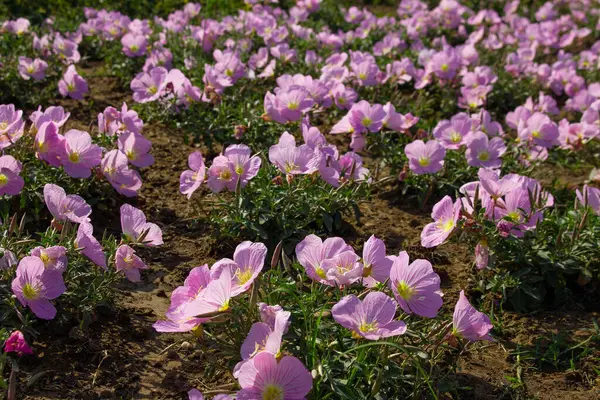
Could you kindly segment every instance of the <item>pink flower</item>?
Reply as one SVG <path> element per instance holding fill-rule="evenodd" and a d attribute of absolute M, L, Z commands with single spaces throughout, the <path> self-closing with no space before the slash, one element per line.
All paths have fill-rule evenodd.
<path fill-rule="evenodd" d="M 349 285 L 361 279 L 363 274 L 363 264 L 359 262 L 360 258 L 351 250 L 338 254 L 331 258 L 327 259 L 322 262 L 322 267 L 325 272 L 328 281 L 333 283 L 340 287 Z"/>
<path fill-rule="evenodd" d="M 87 178 L 91 176 L 91 169 L 96 166 L 100 165 L 102 157 L 102 150 L 99 146 L 92 143 L 91 137 L 87 132 L 72 129 L 64 134 L 64 147 L 61 157 L 61 161 L 66 173 L 70 176 L 76 178 Z"/>
<path fill-rule="evenodd" d="M 387 113 L 382 123 L 382 127 L 398 132 L 404 132 L 408 131 L 411 127 L 417 123 L 419 119 L 414 117 L 410 114 L 403 115 L 400 113 L 396 112 L 394 105 L 389 102 L 383 106 L 383 110 Z"/>
<path fill-rule="evenodd" d="M 18 69 L 20 75 L 23 79 L 28 80 L 32 78 L 37 81 L 43 80 L 45 77 L 48 64 L 44 61 L 38 58 L 34 60 L 30 58 L 26 57 L 19 57 L 19 65 Z"/>
<path fill-rule="evenodd" d="M 27 256 L 20 261 L 16 271 L 16 276 L 11 285 L 13 292 L 21 304 L 30 308 L 36 316 L 42 319 L 50 320 L 54 318 L 57 312 L 55 306 L 49 301 L 60 296 L 66 289 L 62 276 L 60 272 L 45 269 L 44 264 L 41 259 L 37 257 Z"/>
<path fill-rule="evenodd" d="M 452 116 L 451 121 L 445 120 L 439 122 L 434 129 L 433 133 L 434 137 L 440 141 L 442 145 L 447 149 L 457 150 L 467 143 L 467 139 L 471 133 L 471 129 L 473 124 L 473 120 L 463 113 Z"/>
<path fill-rule="evenodd" d="M 164 67 L 156 67 L 147 72 L 141 72 L 133 78 L 130 84 L 130 87 L 133 92 L 133 99 L 139 103 L 144 103 L 154 101 L 158 99 L 162 95 L 167 83 L 166 80 L 168 72 Z"/>
<path fill-rule="evenodd" d="M 372 235 L 364 245 L 363 252 L 363 284 L 368 287 L 374 287 L 378 282 L 381 283 L 385 282 L 389 277 L 390 270 L 394 260 L 386 255 L 386 248 L 384 242 Z"/>
<path fill-rule="evenodd" d="M 0 150 L 2 150 L 9 147 L 17 141 L 23 134 L 25 122 L 22 118 L 23 111 L 19 110 L 16 110 L 13 104 L 7 105 L 0 105 Z"/>
<path fill-rule="evenodd" d="M 442 305 L 442 294 L 440 290 L 440 276 L 434 272 L 430 262 L 422 259 L 418 259 L 414 261 L 409 265 L 409 257 L 407 253 L 403 251 L 399 255 L 394 261 L 390 274 L 390 285 L 395 296 L 400 306 L 405 312 L 429 318 L 434 318 L 437 314 Z"/>
<path fill-rule="evenodd" d="M 126 56 L 131 57 L 136 57 L 143 56 L 146 52 L 148 45 L 148 41 L 144 35 L 138 35 L 130 33 L 126 33 L 121 39 L 122 49 Z"/>
<path fill-rule="evenodd" d="M 557 125 L 546 115 L 536 111 L 535 113 L 524 122 L 524 121 L 519 122 L 518 131 L 518 135 L 521 140 L 525 142 L 531 142 L 535 145 L 550 148 L 557 143 L 559 133 Z"/>
<path fill-rule="evenodd" d="M 493 341 L 488 332 L 493 328 L 493 326 L 489 318 L 485 314 L 478 311 L 471 305 L 465 295 L 463 290 L 461 290 L 459 299 L 455 307 L 453 315 L 453 328 L 452 332 L 455 336 L 463 338 L 469 341 L 477 341 L 482 340 Z"/>
<path fill-rule="evenodd" d="M 327 279 L 326 272 L 322 265 L 324 261 L 345 252 L 352 251 L 352 247 L 346 244 L 342 238 L 336 237 L 326 239 L 324 242 L 316 235 L 309 235 L 297 245 L 295 250 L 298 261 L 304 268 L 308 276 L 312 279 L 321 283 L 331 286 L 334 284 Z"/>
<path fill-rule="evenodd" d="M 64 97 L 68 96 L 76 100 L 82 100 L 85 94 L 89 92 L 87 81 L 77 73 L 74 65 L 70 65 L 67 70 L 58 84 L 59 93 Z"/>
<path fill-rule="evenodd" d="M 499 137 L 495 137 L 490 140 L 485 133 L 479 131 L 472 134 L 468 139 L 466 153 L 465 153 L 468 164 L 474 167 L 497 168 L 502 167 L 502 160 L 500 159 L 506 151 L 506 146 L 503 139 Z"/>
<path fill-rule="evenodd" d="M 584 207 L 589 205 L 596 215 L 600 215 L 600 189 L 593 187 L 589 186 L 585 184 L 582 191 L 576 188 L 576 195 L 578 200 Z"/>
<path fill-rule="evenodd" d="M 0 156 L 0 196 L 7 195 L 16 195 L 20 193 L 24 186 L 24 179 L 19 175 L 22 169 L 22 164 L 12 156 L 8 155 Z"/>
<path fill-rule="evenodd" d="M 424 228 L 421 234 L 421 245 L 426 248 L 436 247 L 442 244 L 449 236 L 455 228 L 460 215 L 461 205 L 460 199 L 453 203 L 450 196 L 445 196 L 444 198 L 434 205 L 431 215 L 435 222 L 427 224 Z"/>
<path fill-rule="evenodd" d="M 127 245 L 121 245 L 117 250 L 115 256 L 115 263 L 117 272 L 123 271 L 128 280 L 132 282 L 140 282 L 140 270 L 149 268 L 140 257 L 136 255 L 134 249 Z"/>
<path fill-rule="evenodd" d="M 34 140 L 34 147 L 36 150 L 36 156 L 40 159 L 55 167 L 60 167 L 61 163 L 61 158 L 59 157 L 63 154 L 64 144 L 64 137 L 58 133 L 58 125 L 52 121 L 48 121 L 43 123 L 42 123 L 38 130 Z M 44 117 L 40 117 L 41 120 Z"/>
<path fill-rule="evenodd" d="M 444 164 L 444 160 L 446 153 L 446 151 L 437 140 L 429 140 L 426 144 L 421 140 L 416 140 L 405 146 L 405 153 L 409 160 L 409 168 L 416 174 L 435 173 L 441 170 Z"/>
<path fill-rule="evenodd" d="M 406 324 L 401 321 L 394 320 L 397 307 L 397 303 L 391 298 L 382 292 L 369 292 L 362 301 L 354 295 L 350 295 L 343 298 L 332 308 L 332 315 L 336 322 L 348 329 L 352 330 L 352 335 L 358 338 L 363 337 L 370 340 L 379 340 L 379 339 L 403 334 L 406 330 Z"/>
<path fill-rule="evenodd" d="M 246 240 L 238 245 L 234 253 L 233 260 L 225 258 L 215 263 L 211 269 L 211 275 L 212 279 L 218 279 L 224 269 L 228 269 L 232 278 L 231 287 L 231 295 L 236 296 L 247 291 L 258 276 L 262 270 L 267 252 L 266 246 L 261 243 L 254 243 Z"/>
<path fill-rule="evenodd" d="M 281 310 L 275 314 L 274 326 L 271 326 L 264 322 L 258 322 L 253 324 L 249 332 L 247 337 L 241 347 L 241 354 L 242 360 L 247 360 L 264 351 L 268 352 L 276 356 L 280 356 L 280 349 L 283 335 L 288 327 L 291 314 L 290 312 Z M 242 364 L 235 367 L 238 371 Z"/>
<path fill-rule="evenodd" d="M 350 124 L 354 130 L 354 132 L 361 133 L 369 131 L 370 132 L 378 132 L 381 128 L 386 117 L 387 113 L 380 104 L 374 104 L 372 107 L 367 101 L 363 100 L 354 104 L 348 113 Z"/>
<path fill-rule="evenodd" d="M 44 200 L 48 209 L 51 213 L 56 221 L 60 221 L 69 220 L 75 223 L 81 223 L 89 221 L 89 216 L 91 213 L 91 208 L 84 199 L 77 195 L 66 195 L 64 189 L 59 186 L 52 184 L 46 184 L 44 187 Z"/>
<path fill-rule="evenodd" d="M 250 180 L 257 175 L 261 165 L 261 159 L 257 155 L 251 156 L 251 151 L 249 147 L 245 145 L 229 145 L 223 155 L 215 158 L 208 172 L 208 179 L 207 186 L 214 192 L 219 192 L 225 188 L 231 191 L 235 191 L 237 187 L 244 188 Z"/>
<path fill-rule="evenodd" d="M 66 255 L 67 249 L 62 246 L 52 246 L 46 248 L 39 246 L 31 250 L 30 254 L 37 257 L 41 259 L 44 264 L 44 267 L 48 270 L 52 270 L 57 271 L 62 273 L 66 270 L 68 262 Z"/>
<path fill-rule="evenodd" d="M 25 354 L 33 354 L 33 351 L 29 345 L 28 345 L 22 332 L 18 330 L 14 330 L 4 344 L 4 353 L 12 352 L 17 353 L 17 355 L 21 356 Z"/>
<path fill-rule="evenodd" d="M 190 169 L 183 172 L 180 177 L 180 193 L 187 195 L 188 199 L 191 198 L 192 194 L 197 190 L 204 181 L 206 173 L 204 162 L 202 155 L 199 151 L 197 151 L 190 154 L 188 158 L 188 165 Z"/>
<path fill-rule="evenodd" d="M 234 277 L 232 277 L 230 268 L 223 268 L 218 278 L 210 281 L 200 295 L 191 301 L 185 304 L 182 310 L 182 317 L 189 318 L 220 312 L 228 311 L 230 307 L 230 301 L 232 297 L 232 281 Z"/>
<path fill-rule="evenodd" d="M 184 332 L 191 331 L 197 327 L 202 323 L 211 319 L 209 318 L 194 318 L 185 316 L 184 311 L 185 307 L 191 302 L 199 297 L 211 281 L 210 271 L 207 265 L 203 265 L 192 269 L 185 280 L 184 285 L 177 288 L 171 293 L 171 304 L 168 310 L 165 314 L 166 320 L 156 322 L 153 326 L 157 332 Z"/>
<path fill-rule="evenodd" d="M 289 175 L 310 174 L 315 172 L 318 170 L 319 160 L 314 151 L 311 147 L 305 144 L 297 147 L 294 145 L 286 145 L 278 144 L 270 147 L 269 152 L 269 159 L 273 165 L 277 167 L 284 174 Z"/>
<path fill-rule="evenodd" d="M 151 247 L 158 246 L 163 244 L 162 233 L 161 229 L 155 224 L 147 222 L 144 212 L 128 204 L 123 204 L 120 209 L 120 215 L 122 231 L 124 236 L 129 242 L 136 243 L 141 240 L 141 244 Z"/>
<path fill-rule="evenodd" d="M 310 373 L 304 366 L 301 361 L 294 357 L 289 356 L 285 356 L 278 362 L 274 355 L 268 352 L 262 352 L 243 365 L 240 369 L 238 380 L 242 390 L 237 394 L 236 399 L 241 400 L 277 399 L 294 400 L 301 400 L 305 398 L 312 388 L 312 378 Z"/>
<path fill-rule="evenodd" d="M 141 134 L 127 131 L 118 137 L 118 147 L 127 157 L 131 164 L 139 168 L 148 167 L 154 163 L 154 158 L 152 155 L 148 154 L 153 144 Z"/>
<path fill-rule="evenodd" d="M 103 250 L 103 247 L 93 235 L 93 226 L 88 222 L 83 222 L 79 225 L 75 241 L 76 246 L 80 250 L 82 254 L 95 264 L 105 269 L 107 268 L 106 263 L 106 256 Z"/>
<path fill-rule="evenodd" d="M 121 194 L 128 197 L 133 197 L 137 195 L 137 191 L 141 188 L 142 184 L 141 178 L 138 172 L 128 168 L 128 157 L 122 152 L 120 150 L 114 149 L 105 154 L 101 162 L 101 168 L 102 172 L 111 185 Z"/>

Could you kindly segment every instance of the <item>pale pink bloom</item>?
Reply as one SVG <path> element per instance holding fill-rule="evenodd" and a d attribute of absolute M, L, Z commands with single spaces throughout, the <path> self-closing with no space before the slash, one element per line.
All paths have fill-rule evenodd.
<path fill-rule="evenodd" d="M 161 245 L 163 244 L 162 233 L 161 229 L 157 225 L 146 221 L 146 217 L 142 211 L 128 204 L 123 204 L 120 209 L 120 215 L 122 231 L 125 238 L 130 242 L 135 243 L 141 240 L 141 244 L 152 247 Z"/>
<path fill-rule="evenodd" d="M 435 222 L 430 223 L 425 226 L 421 234 L 421 245 L 426 248 L 436 247 L 444 243 L 456 227 L 460 215 L 461 205 L 460 199 L 453 203 L 450 196 L 445 196 L 444 198 L 434 205 L 431 215 Z"/>
<path fill-rule="evenodd" d="M 362 263 L 363 261 L 363 284 L 368 287 L 374 287 L 378 283 L 384 283 L 389 277 L 390 270 L 394 260 L 386 255 L 386 248 L 384 242 L 373 235 L 364 243 Z"/>
<path fill-rule="evenodd" d="M 92 212 L 91 208 L 83 198 L 77 195 L 67 195 L 63 188 L 53 184 L 46 184 L 43 190 L 44 200 L 48 209 L 56 221 L 64 221 L 67 219 L 75 223 L 89 222 L 89 216 Z"/>
<path fill-rule="evenodd" d="M 139 168 L 148 167 L 154 163 L 154 157 L 150 154 L 148 154 L 153 144 L 141 134 L 133 132 L 124 132 L 118 139 L 118 147 L 127 157 L 131 164 Z"/>
<path fill-rule="evenodd" d="M 140 269 L 147 269 L 148 267 L 139 256 L 136 255 L 134 249 L 127 245 L 122 245 L 117 248 L 115 255 L 115 264 L 117 272 L 123 272 L 128 280 L 132 282 L 140 282 Z"/>
<path fill-rule="evenodd" d="M 327 259 L 322 262 L 322 267 L 325 272 L 327 280 L 340 287 L 349 285 L 360 280 L 363 274 L 363 264 L 359 262 L 360 258 L 353 250 L 338 254 L 331 258 Z"/>
<path fill-rule="evenodd" d="M 44 264 L 44 267 L 48 270 L 53 270 L 61 272 L 61 273 L 65 271 L 67 267 L 68 261 L 66 254 L 67 250 L 64 246 L 53 246 L 45 248 L 41 246 L 38 246 L 31 250 L 30 254 L 37 257 L 41 259 Z"/>
<path fill-rule="evenodd" d="M 92 139 L 88 132 L 72 129 L 65 133 L 63 142 L 64 146 L 61 156 L 61 162 L 66 173 L 72 177 L 77 178 L 87 178 L 91 176 L 91 169 L 101 164 L 102 150 L 98 145 L 92 143 Z"/>
<path fill-rule="evenodd" d="M 230 307 L 230 301 L 232 297 L 232 277 L 229 268 L 223 268 L 219 277 L 210 281 L 206 287 L 199 296 L 185 305 L 182 310 L 182 316 L 188 318 L 209 314 L 228 311 Z"/>
<path fill-rule="evenodd" d="M 369 292 L 362 301 L 354 295 L 350 295 L 343 298 L 336 304 L 333 307 L 331 312 L 335 321 L 344 327 L 351 330 L 353 336 L 374 340 L 404 334 L 406 330 L 406 324 L 402 321 L 394 320 L 397 308 L 397 302 L 382 292 Z"/>
<path fill-rule="evenodd" d="M 471 341 L 475 341 L 484 340 L 491 341 L 493 340 L 489 334 L 489 332 L 493 327 L 493 326 L 488 316 L 476 310 L 469 302 L 465 295 L 463 290 L 461 290 L 459 299 L 455 307 L 453 315 L 453 326 L 452 333 L 456 336 Z"/>
<path fill-rule="evenodd" d="M 74 65 L 70 65 L 60 81 L 59 80 L 58 85 L 59 93 L 64 97 L 68 96 L 76 100 L 82 100 L 85 94 L 89 92 L 87 81 L 77 73 Z"/>
<path fill-rule="evenodd" d="M 499 137 L 495 137 L 490 140 L 485 133 L 478 131 L 469 136 L 467 143 L 467 149 L 465 154 L 468 164 L 473 167 L 500 168 L 502 165 L 502 160 L 500 159 L 506 151 L 506 146 L 503 139 Z"/>
<path fill-rule="evenodd" d="M 8 155 L 0 156 L 0 196 L 7 195 L 16 195 L 20 193 L 24 186 L 24 179 L 19 175 L 22 169 L 22 164 L 12 156 Z"/>
<path fill-rule="evenodd" d="M 233 260 L 225 258 L 215 263 L 211 269 L 211 275 L 212 279 L 218 279 L 224 269 L 228 269 L 232 279 L 231 288 L 231 296 L 234 297 L 247 291 L 251 286 L 262 270 L 267 252 L 266 246 L 261 243 L 255 243 L 248 241 L 244 241 L 237 246 L 233 256 Z"/>
<path fill-rule="evenodd" d="M 40 159 L 55 167 L 60 167 L 61 163 L 60 157 L 63 153 L 64 147 L 64 137 L 58 133 L 58 125 L 51 121 L 42 123 L 37 132 L 34 141 L 34 147 L 36 150 L 36 156 Z"/>
<path fill-rule="evenodd" d="M 45 77 L 48 64 L 44 61 L 38 58 L 33 60 L 27 57 L 19 57 L 19 65 L 18 69 L 20 75 L 23 79 L 28 80 L 32 78 L 37 81 L 43 80 Z"/>
<path fill-rule="evenodd" d="M 446 153 L 446 151 L 437 140 L 429 140 L 426 144 L 421 140 L 416 140 L 405 146 L 405 153 L 409 160 L 409 168 L 416 174 L 435 173 L 441 170 L 444 164 L 444 160 Z"/>
<path fill-rule="evenodd" d="M 323 262 L 340 254 L 345 252 L 352 251 L 352 247 L 345 243 L 344 239 L 337 237 L 328 238 L 323 242 L 317 235 L 309 235 L 297 245 L 295 250 L 298 261 L 304 268 L 307 274 L 311 279 L 333 287 L 333 283 L 328 280 L 325 269 L 323 267 Z"/>
<path fill-rule="evenodd" d="M 409 257 L 407 253 L 403 251 L 399 255 L 394 261 L 390 274 L 390 285 L 395 296 L 400 306 L 405 312 L 429 318 L 434 318 L 437 314 L 442 305 L 442 293 L 440 290 L 440 276 L 434 272 L 430 262 L 422 259 L 418 259 L 409 264 Z"/>
<path fill-rule="evenodd" d="M 188 165 L 190 169 L 183 172 L 180 177 L 180 193 L 187 195 L 188 199 L 191 198 L 192 194 L 197 190 L 204 181 L 206 174 L 206 170 L 202 154 L 198 151 L 197 151 L 190 154 L 188 158 Z"/>
<path fill-rule="evenodd" d="M 77 248 L 80 249 L 82 254 L 95 264 L 105 269 L 107 268 L 106 263 L 106 256 L 100 243 L 93 235 L 93 226 L 88 222 L 83 222 L 79 225 L 75 241 Z"/>
<path fill-rule="evenodd" d="M 128 167 L 128 159 L 126 155 L 118 149 L 114 149 L 105 154 L 101 162 L 101 169 L 103 174 L 112 186 L 121 194 L 128 197 L 133 197 L 137 195 L 137 191 L 141 188 L 142 184 L 141 178 L 138 172 Z"/>

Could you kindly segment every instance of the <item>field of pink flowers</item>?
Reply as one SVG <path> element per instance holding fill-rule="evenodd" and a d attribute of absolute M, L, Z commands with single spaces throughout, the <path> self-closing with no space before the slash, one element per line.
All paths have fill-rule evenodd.
<path fill-rule="evenodd" d="M 600 4 L 595 1 L 436 1 L 404 0 L 378 5 L 328 0 L 162 1 L 90 2 L 51 0 L 30 8 L 14 0 L 0 7 L 0 389 L 6 399 L 245 399 L 268 400 L 321 399 L 600 399 L 600 19 Z"/>

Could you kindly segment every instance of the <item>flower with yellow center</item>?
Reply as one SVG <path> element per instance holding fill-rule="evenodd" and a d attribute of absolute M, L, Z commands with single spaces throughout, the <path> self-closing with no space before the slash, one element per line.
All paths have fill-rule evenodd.
<path fill-rule="evenodd" d="M 73 163 L 78 163 L 80 161 L 80 157 L 79 153 L 75 152 L 73 152 L 69 154 L 69 160 Z"/>
<path fill-rule="evenodd" d="M 373 121 L 372 120 L 372 119 L 368 117 L 364 117 L 361 122 L 363 126 L 367 127 L 371 125 Z"/>
<path fill-rule="evenodd" d="M 6 174 L 0 173 L 0 187 L 1 187 L 5 186 L 8 182 L 9 180 Z"/>
<path fill-rule="evenodd" d="M 0 121 L 0 130 L 5 130 L 8 126 L 8 121 Z"/>
<path fill-rule="evenodd" d="M 440 68 L 443 72 L 447 72 L 449 69 L 449 65 L 445 63 L 443 64 L 442 64 Z"/>
<path fill-rule="evenodd" d="M 67 85 L 67 90 L 68 92 L 72 92 L 76 89 L 75 88 L 74 84 L 70 83 L 68 84 Z"/>
<path fill-rule="evenodd" d="M 27 71 L 29 74 L 33 74 L 35 71 L 35 69 L 33 65 L 29 65 L 27 68 Z"/>
<path fill-rule="evenodd" d="M 478 154 L 478 159 L 481 161 L 485 162 L 489 160 L 490 158 L 489 152 L 485 151 L 483 151 Z"/>
<path fill-rule="evenodd" d="M 274 384 L 267 384 L 264 388 L 262 396 L 262 400 L 283 400 L 284 398 L 284 392 L 282 387 L 278 385 Z"/>
<path fill-rule="evenodd" d="M 360 80 L 366 80 L 367 77 L 365 73 L 360 73 L 358 76 Z"/>
<path fill-rule="evenodd" d="M 158 87 L 154 85 L 153 85 L 149 87 L 148 86 L 147 91 L 148 93 L 154 95 L 152 94 L 156 94 L 158 91 Z"/>
<path fill-rule="evenodd" d="M 243 174 L 244 170 L 243 166 L 241 165 L 237 165 L 235 169 L 236 174 L 241 175 Z"/>
<path fill-rule="evenodd" d="M 133 52 L 137 52 L 139 50 L 139 46 L 135 45 L 132 45 L 130 48 L 131 51 Z"/>
<path fill-rule="evenodd" d="M 39 297 L 39 293 L 37 289 L 32 285 L 30 283 L 26 283 L 23 287 L 22 289 L 23 295 L 27 300 L 34 300 L 38 298 Z"/>
<path fill-rule="evenodd" d="M 244 285 L 245 284 L 252 278 L 253 274 L 252 270 L 249 268 L 245 268 L 243 269 L 238 269 L 236 272 L 237 278 L 240 285 Z"/>
<path fill-rule="evenodd" d="M 420 166 L 425 167 L 429 166 L 430 164 L 430 160 L 428 157 L 422 156 L 423 157 L 419 157 L 418 162 Z"/>
<path fill-rule="evenodd" d="M 509 220 L 513 222 L 519 222 L 521 219 L 521 214 L 517 211 L 516 210 L 510 212 L 506 215 Z"/>
<path fill-rule="evenodd" d="M 45 265 L 47 265 L 51 260 L 50 256 L 45 252 L 43 250 L 40 255 L 40 258 L 44 264 Z"/>
<path fill-rule="evenodd" d="M 297 110 L 299 108 L 299 104 L 296 102 L 292 102 L 288 103 L 288 109 L 291 110 Z"/>
<path fill-rule="evenodd" d="M 535 130 L 533 131 L 532 132 L 532 137 L 538 139 L 536 138 L 540 138 L 540 136 L 541 136 L 539 131 Z"/>
<path fill-rule="evenodd" d="M 455 224 L 454 220 L 452 219 L 441 219 L 437 224 L 437 226 L 445 232 L 449 232 L 454 228 Z"/>
<path fill-rule="evenodd" d="M 377 330 L 378 325 L 376 321 L 373 321 L 369 323 L 363 321 L 359 327 L 359 330 L 364 333 L 369 333 Z"/>
<path fill-rule="evenodd" d="M 228 310 L 229 308 L 229 300 L 227 300 L 218 310 L 219 312 L 223 312 Z"/>
<path fill-rule="evenodd" d="M 288 161 L 288 162 L 285 163 L 285 171 L 288 175 L 289 174 L 294 170 L 298 168 L 293 162 Z"/>
<path fill-rule="evenodd" d="M 326 279 L 326 274 L 322 267 L 321 266 L 317 266 L 315 269 L 315 273 L 322 279 Z"/>
<path fill-rule="evenodd" d="M 129 160 L 135 160 L 137 158 L 137 154 L 132 150 L 130 150 L 126 152 L 126 155 Z"/>
<path fill-rule="evenodd" d="M 228 169 L 224 169 L 220 171 L 219 178 L 222 180 L 229 181 L 232 177 L 231 171 Z"/>
<path fill-rule="evenodd" d="M 450 134 L 450 141 L 453 143 L 459 143 L 462 139 L 462 135 L 459 133 L 455 131 L 452 131 Z"/>
<path fill-rule="evenodd" d="M 398 283 L 396 288 L 399 296 L 405 300 L 408 301 L 412 298 L 413 298 L 416 293 L 416 290 L 403 280 Z"/>
<path fill-rule="evenodd" d="M 233 76 L 233 72 L 232 70 L 228 68 L 227 70 L 226 68 L 225 74 L 226 76 L 231 77 Z"/>

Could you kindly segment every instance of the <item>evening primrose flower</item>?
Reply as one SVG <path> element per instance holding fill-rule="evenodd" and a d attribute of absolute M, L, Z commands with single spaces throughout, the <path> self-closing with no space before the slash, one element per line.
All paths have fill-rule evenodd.
<path fill-rule="evenodd" d="M 495 137 L 491 139 L 484 133 L 479 131 L 474 133 L 468 138 L 467 149 L 465 154 L 468 164 L 473 167 L 498 168 L 502 166 L 502 160 L 500 159 L 506 151 L 506 146 L 503 139 L 499 137 Z"/>
<path fill-rule="evenodd" d="M 24 181 L 20 174 L 22 167 L 21 163 L 13 157 L 9 155 L 0 156 L 0 196 L 7 195 L 16 195 L 20 193 L 24 186 Z"/>
<path fill-rule="evenodd" d="M 149 152 L 153 144 L 141 134 L 127 131 L 120 135 L 117 142 L 118 144 L 118 148 L 124 153 L 131 164 L 139 168 L 147 167 L 155 163 L 154 157 Z"/>
<path fill-rule="evenodd" d="M 57 310 L 50 301 L 60 296 L 66 289 L 61 273 L 56 271 L 46 270 L 44 264 L 40 258 L 31 256 L 27 256 L 20 261 L 16 271 L 16 276 L 11 285 L 13 292 L 19 301 L 24 306 L 28 306 L 38 318 L 49 320 L 53 319 L 56 315 Z"/>
<path fill-rule="evenodd" d="M 434 272 L 430 262 L 422 259 L 418 259 L 409 264 L 409 257 L 407 253 L 403 251 L 395 259 L 390 272 L 390 285 L 395 296 L 400 306 L 405 312 L 429 318 L 434 318 L 437 314 L 442 305 L 442 293 L 440 290 L 440 276 Z"/>
<path fill-rule="evenodd" d="M 128 280 L 132 282 L 140 282 L 140 269 L 147 269 L 148 267 L 139 256 L 136 255 L 134 249 L 127 245 L 122 245 L 117 248 L 115 256 L 115 264 L 117 272 L 123 272 Z"/>
<path fill-rule="evenodd" d="M 323 267 L 323 262 L 328 259 L 332 258 L 344 252 L 352 251 L 352 247 L 347 244 L 342 238 L 336 237 L 328 238 L 324 241 L 317 236 L 312 234 L 307 236 L 297 245 L 295 250 L 298 261 L 304 268 L 308 276 L 315 281 L 331 286 L 334 284 L 328 280 L 325 269 Z"/>
<path fill-rule="evenodd" d="M 190 318 L 220 312 L 227 312 L 230 308 L 230 301 L 232 297 L 232 278 L 230 268 L 223 268 L 218 278 L 210 281 L 202 292 L 193 300 L 183 306 L 181 312 L 181 318 Z"/>
<path fill-rule="evenodd" d="M 343 298 L 332 308 L 332 314 L 335 321 L 344 327 L 352 331 L 352 336 L 358 338 L 363 337 L 370 340 L 380 340 L 378 339 L 404 334 L 407 328 L 405 323 L 394 319 L 397 308 L 397 302 L 382 292 L 369 292 L 362 301 L 354 295 L 350 295 Z"/>
<path fill-rule="evenodd" d="M 215 263 L 211 269 L 211 275 L 212 279 L 218 279 L 224 269 L 228 269 L 232 280 L 231 296 L 236 296 L 248 290 L 262 270 L 267 252 L 266 246 L 261 243 L 255 243 L 248 241 L 244 241 L 237 246 L 233 256 L 233 260 L 225 258 Z"/>
<path fill-rule="evenodd" d="M 476 310 L 469 302 L 464 293 L 464 290 L 461 290 L 459 299 L 455 307 L 453 315 L 453 325 L 452 334 L 470 341 L 477 341 L 482 340 L 493 341 L 489 333 L 493 326 L 488 316 Z"/>
<path fill-rule="evenodd" d="M 123 235 L 129 240 L 136 243 L 143 235 L 143 244 L 151 247 L 158 246 L 163 244 L 162 233 L 161 229 L 156 224 L 147 222 L 144 212 L 128 204 L 123 204 L 120 209 L 120 216 Z"/>
<path fill-rule="evenodd" d="M 190 154 L 188 158 L 188 165 L 190 169 L 183 172 L 180 177 L 180 193 L 187 195 L 188 199 L 191 198 L 192 194 L 197 190 L 204 181 L 206 174 L 206 169 L 202 155 L 199 151 L 197 151 Z"/>
<path fill-rule="evenodd" d="M 62 273 L 66 270 L 68 262 L 66 254 L 68 250 L 63 246 L 53 246 L 45 248 L 41 246 L 38 246 L 31 250 L 30 254 L 37 257 L 41 259 L 44 264 L 44 267 L 48 270 L 54 270 Z"/>
<path fill-rule="evenodd" d="M 60 94 L 64 97 L 68 96 L 76 100 L 82 100 L 84 96 L 89 90 L 88 85 L 86 80 L 78 74 L 76 70 L 74 65 L 70 65 L 67 70 L 64 74 L 62 79 L 58 83 L 58 89 Z"/>
<path fill-rule="evenodd" d="M 349 116 L 349 121 L 353 129 L 353 132 L 361 133 L 366 132 L 377 132 L 382 128 L 385 117 L 386 118 L 387 114 L 382 105 L 378 104 L 370 105 L 368 101 L 363 100 L 354 104 L 351 108 L 348 114 Z"/>
<path fill-rule="evenodd" d="M 40 124 L 34 140 L 34 147 L 36 151 L 36 156 L 40 159 L 55 167 L 60 167 L 61 163 L 61 159 L 60 157 L 63 151 L 64 145 L 64 137 L 58 133 L 58 125 L 53 121 L 48 121 Z M 41 120 L 44 117 L 40 117 Z"/>
<path fill-rule="evenodd" d="M 421 140 L 416 140 L 405 146 L 405 153 L 409 160 L 409 168 L 416 174 L 435 173 L 441 170 L 444 164 L 444 160 L 446 153 L 446 151 L 437 140 L 430 140 L 426 143 Z"/>
<path fill-rule="evenodd" d="M 93 235 L 93 226 L 88 222 L 84 222 L 79 225 L 75 241 L 75 244 L 82 254 L 95 264 L 107 270 L 106 261 L 106 256 L 102 246 L 98 240 Z"/>
<path fill-rule="evenodd" d="M 421 234 L 421 245 L 426 248 L 436 247 L 443 243 L 455 229 L 460 216 L 461 206 L 460 199 L 453 203 L 450 196 L 445 196 L 444 198 L 434 205 L 431 215 L 435 222 L 427 224 L 424 228 Z"/>
<path fill-rule="evenodd" d="M 28 345 L 22 332 L 18 330 L 14 330 L 4 344 L 4 353 L 13 352 L 20 356 L 27 354 L 33 354 L 33 351 L 29 345 Z"/>
<path fill-rule="evenodd" d="M 126 33 L 121 39 L 121 43 L 123 46 L 122 50 L 127 57 L 138 57 L 142 56 L 146 53 L 148 45 L 148 41 L 146 36 L 132 33 Z"/>
<path fill-rule="evenodd" d="M 66 173 L 73 178 L 87 178 L 91 176 L 91 169 L 101 164 L 102 156 L 102 149 L 97 145 L 92 143 L 92 139 L 88 132 L 72 129 L 65 133 L 63 142 L 64 146 L 61 156 L 61 162 Z"/>
<path fill-rule="evenodd" d="M 362 263 L 363 261 L 363 284 L 368 287 L 374 287 L 378 282 L 381 283 L 385 282 L 389 277 L 390 270 L 394 260 L 386 255 L 386 248 L 384 242 L 373 235 L 364 243 Z"/>
<path fill-rule="evenodd" d="M 266 352 L 262 352 L 243 365 L 240 369 L 238 377 L 239 384 L 242 388 L 235 397 L 239 400 L 251 400 L 255 399 L 268 400 L 300 400 L 305 399 L 312 387 L 312 377 L 301 361 L 294 357 L 286 356 L 278 361 L 273 354 Z"/>
<path fill-rule="evenodd" d="M 19 60 L 19 65 L 18 70 L 20 75 L 23 79 L 28 80 L 32 78 L 37 81 L 43 80 L 45 77 L 48 64 L 44 61 L 38 58 L 34 59 L 20 56 L 18 60 Z"/>
<path fill-rule="evenodd" d="M 76 194 L 67 195 L 64 189 L 57 185 L 53 184 L 46 184 L 43 190 L 44 200 L 48 209 L 56 221 L 62 221 L 69 220 L 75 223 L 81 223 L 89 221 L 89 216 L 92 212 L 91 208 L 83 198 Z"/>

